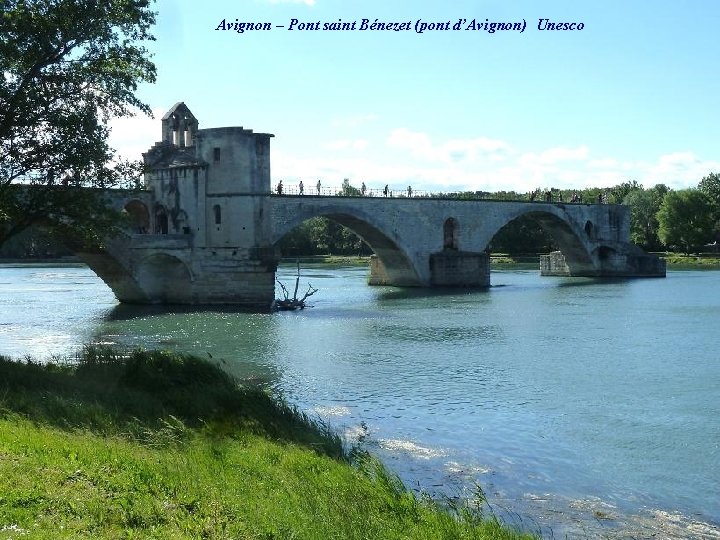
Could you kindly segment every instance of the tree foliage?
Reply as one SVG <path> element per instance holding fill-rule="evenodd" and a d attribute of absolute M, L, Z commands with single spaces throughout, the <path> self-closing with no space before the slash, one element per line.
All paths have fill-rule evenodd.
<path fill-rule="evenodd" d="M 713 220 L 711 214 L 711 204 L 706 194 L 698 189 L 688 189 L 677 191 L 669 191 L 665 196 L 657 216 L 659 224 L 659 238 L 665 245 L 682 247 L 686 253 L 690 253 L 693 249 L 709 241 L 712 235 Z"/>
<path fill-rule="evenodd" d="M 629 206 L 631 211 L 631 241 L 649 251 L 655 251 L 661 249 L 661 243 L 658 234 L 659 225 L 657 215 L 668 189 L 665 185 L 660 184 L 648 189 L 638 188 L 630 191 L 624 196 L 623 204 Z"/>
<path fill-rule="evenodd" d="M 708 196 L 713 205 L 720 208 L 720 174 L 714 173 L 710 173 L 699 181 L 698 188 Z"/>
<path fill-rule="evenodd" d="M 504 253 L 515 254 L 546 253 L 558 249 L 553 239 L 539 224 L 536 220 L 529 216 L 522 216 L 505 225 L 493 238 L 490 245 L 491 251 Z"/>
<path fill-rule="evenodd" d="M 285 256 L 329 254 L 336 255 L 372 255 L 372 249 L 357 235 L 349 229 L 325 217 L 317 217 L 306 221 L 292 231 L 283 238 L 279 245 L 281 252 Z"/>
<path fill-rule="evenodd" d="M 720 174 L 714 173 L 710 173 L 701 180 L 698 187 L 708 198 L 710 202 L 712 210 L 712 218 L 714 223 L 713 228 L 713 234 L 715 241 L 720 242 Z"/>
<path fill-rule="evenodd" d="M 114 152 L 108 145 L 108 122 L 112 117 L 131 116 L 137 112 L 150 113 L 149 107 L 135 96 L 138 83 L 155 81 L 155 68 L 142 42 L 153 39 L 149 31 L 155 20 L 148 0 L 4 0 L 0 23 L 0 68 L 4 74 L 0 81 L 0 243 L 35 223 L 43 220 L 52 227 L 64 227 L 69 233 L 95 239 L 113 223 L 111 212 L 104 206 L 101 192 L 80 189 L 86 187 L 106 188 L 120 185 L 128 174 L 140 170 L 127 163 L 113 163 Z"/>

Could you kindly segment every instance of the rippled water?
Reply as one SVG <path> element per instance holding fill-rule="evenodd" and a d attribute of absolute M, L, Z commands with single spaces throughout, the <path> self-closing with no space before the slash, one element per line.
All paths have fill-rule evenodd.
<path fill-rule="evenodd" d="M 80 342 L 116 343 L 127 346 L 166 347 L 211 356 L 239 376 L 262 380 L 282 391 L 289 400 L 331 422 L 384 459 L 410 486 L 449 496 L 468 495 L 479 482 L 498 513 L 546 536 L 720 538 L 720 272 L 669 272 L 667 279 L 617 280 L 541 278 L 536 270 L 494 271 L 490 291 L 438 293 L 365 286 L 365 268 L 309 268 L 302 279 L 320 289 L 310 310 L 269 315 L 217 311 L 166 312 L 160 309 L 119 307 L 105 285 L 84 267 L 0 267 L 0 354 L 44 356 L 73 351 Z M 292 268 L 279 272 L 286 284 L 292 282 Z"/>

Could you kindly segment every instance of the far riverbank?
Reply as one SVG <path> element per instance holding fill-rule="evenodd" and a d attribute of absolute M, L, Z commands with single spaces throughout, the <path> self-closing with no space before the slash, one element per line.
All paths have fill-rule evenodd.
<path fill-rule="evenodd" d="M 720 253 L 687 254 L 668 252 L 656 252 L 655 255 L 665 259 L 669 269 L 697 269 L 720 270 Z M 298 261 L 302 264 L 324 264 L 338 266 L 355 266 L 360 267 L 369 265 L 370 256 L 360 255 L 337 255 L 326 254 L 322 255 L 311 255 L 292 257 L 283 257 L 282 262 L 286 264 Z M 491 265 L 501 267 L 508 265 L 520 265 L 524 267 L 539 264 L 541 254 L 516 254 L 494 253 L 490 255 Z M 67 256 L 56 258 L 0 258 L 0 264 L 35 264 L 39 265 L 56 264 L 71 264 L 82 263 L 81 259 L 75 256 Z"/>
<path fill-rule="evenodd" d="M 710 253 L 690 255 L 670 252 L 653 253 L 666 260 L 668 269 L 697 269 L 720 270 L 720 254 Z M 298 261 L 302 264 L 323 264 L 341 266 L 356 266 L 360 267 L 369 265 L 370 256 L 334 255 L 308 255 L 310 256 L 288 257 L 283 259 L 283 263 L 293 263 Z M 496 253 L 490 255 L 491 265 L 501 267 L 508 265 L 528 267 L 532 265 L 539 265 L 540 254 L 510 254 Z"/>

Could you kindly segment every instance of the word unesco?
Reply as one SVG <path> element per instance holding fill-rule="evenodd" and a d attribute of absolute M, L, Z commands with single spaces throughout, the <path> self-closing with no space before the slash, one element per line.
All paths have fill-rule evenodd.
<path fill-rule="evenodd" d="M 214 30 L 234 31 L 240 34 L 251 31 L 271 31 L 274 27 L 291 31 L 393 31 L 397 32 L 410 31 L 420 34 L 433 31 L 479 31 L 491 34 L 502 31 L 513 31 L 521 33 L 525 31 L 527 24 L 526 20 L 506 22 L 491 22 L 487 18 L 483 20 L 461 18 L 456 21 L 425 21 L 421 19 L 404 21 L 385 21 L 366 19 L 347 21 L 340 19 L 332 22 L 314 21 L 302 21 L 292 18 L 287 25 L 274 25 L 268 22 L 242 22 L 237 17 L 234 21 L 222 20 Z M 537 30 L 544 31 L 580 31 L 585 28 L 585 24 L 581 22 L 557 22 L 544 18 L 538 20 Z"/>

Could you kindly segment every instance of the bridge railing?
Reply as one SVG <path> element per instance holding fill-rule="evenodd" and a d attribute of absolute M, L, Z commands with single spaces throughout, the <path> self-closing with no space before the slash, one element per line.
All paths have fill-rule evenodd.
<path fill-rule="evenodd" d="M 354 196 L 377 197 L 391 197 L 395 198 L 404 197 L 425 198 L 434 196 L 432 193 L 420 190 L 409 190 L 388 189 L 386 193 L 384 189 L 371 188 L 364 191 L 357 189 L 346 190 L 341 186 L 321 186 L 318 192 L 317 185 L 311 188 L 305 187 L 302 190 L 299 185 L 293 184 L 287 185 L 283 184 L 282 193 L 278 193 L 277 186 L 273 192 L 274 194 L 289 195 L 330 196 Z"/>
<path fill-rule="evenodd" d="M 583 200 L 580 194 L 564 198 L 562 193 L 558 191 L 522 193 L 507 192 L 501 194 L 481 191 L 451 192 L 431 192 L 423 190 L 416 190 L 411 187 L 403 189 L 390 189 L 368 188 L 364 190 L 339 186 L 300 186 L 300 184 L 283 184 L 280 190 L 276 184 L 271 194 L 277 195 L 300 196 L 312 196 L 335 197 L 340 196 L 390 198 L 424 198 L 443 199 L 530 202 L 572 203 L 583 204 L 609 204 L 607 194 L 601 194 L 597 199 L 589 200 Z"/>

